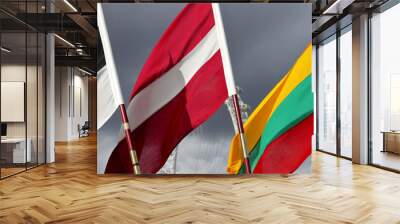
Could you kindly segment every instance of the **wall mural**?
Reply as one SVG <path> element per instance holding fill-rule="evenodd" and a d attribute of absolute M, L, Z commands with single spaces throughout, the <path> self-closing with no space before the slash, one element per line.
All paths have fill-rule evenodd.
<path fill-rule="evenodd" d="M 206 174 L 297 173 L 310 172 L 312 140 L 314 123 L 311 66 L 312 51 L 311 42 L 311 4 L 226 4 L 209 3 L 189 4 L 113 4 L 105 3 L 98 6 L 98 23 L 103 51 L 99 54 L 98 87 L 98 158 L 98 173 L 171 174 Z"/>

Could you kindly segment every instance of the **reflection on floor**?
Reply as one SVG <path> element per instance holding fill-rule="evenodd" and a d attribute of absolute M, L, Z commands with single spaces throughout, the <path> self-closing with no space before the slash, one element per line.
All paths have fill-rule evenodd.
<path fill-rule="evenodd" d="M 390 152 L 383 152 L 376 150 L 373 155 L 372 160 L 373 158 L 373 164 L 375 164 L 393 169 L 398 170 L 400 171 L 400 155 Z"/>
<path fill-rule="evenodd" d="M 2 164 L 1 173 L 1 178 L 5 178 L 12 175 L 25 171 L 27 169 L 29 169 L 37 166 L 37 164 L 35 163 L 30 163 L 26 164 Z"/>
<path fill-rule="evenodd" d="M 1 177 L 3 178 L 17 173 L 21 172 L 25 170 L 25 167 L 21 168 L 17 167 L 18 168 L 1 168 Z"/>
<path fill-rule="evenodd" d="M 399 223 L 400 217 L 400 191 L 400 175 L 395 173 L 369 166 L 354 165 L 350 161 L 315 151 L 312 156 L 312 174 L 290 175 L 218 176 L 198 176 L 194 175 L 180 176 L 137 177 L 130 175 L 96 175 L 96 140 L 94 136 L 65 144 L 56 144 L 56 163 L 42 166 L 0 181 L 0 223 L 386 223 Z"/>

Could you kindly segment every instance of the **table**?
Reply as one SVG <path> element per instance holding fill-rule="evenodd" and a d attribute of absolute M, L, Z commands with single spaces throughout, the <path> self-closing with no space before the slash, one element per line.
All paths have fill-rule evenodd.
<path fill-rule="evenodd" d="M 383 151 L 381 152 L 390 152 L 398 154 L 400 154 L 400 131 L 384 131 L 380 133 L 383 133 Z"/>
<path fill-rule="evenodd" d="M 5 158 L 7 162 L 17 164 L 29 162 L 31 162 L 31 148 L 32 142 L 30 138 L 24 139 L 26 138 L 4 138 L 6 139 L 1 139 L 2 150 L 1 154 L 3 159 Z M 26 152 L 25 149 L 25 144 L 28 143 L 26 148 Z"/>

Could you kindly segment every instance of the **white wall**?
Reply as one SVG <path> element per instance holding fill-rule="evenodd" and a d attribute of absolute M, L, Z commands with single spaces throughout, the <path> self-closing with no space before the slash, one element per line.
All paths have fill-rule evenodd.
<path fill-rule="evenodd" d="M 88 77 L 75 68 L 69 67 L 56 67 L 55 96 L 55 125 L 56 123 L 55 141 L 67 141 L 77 139 L 79 136 L 78 129 L 78 125 L 83 125 L 88 119 Z"/>
<path fill-rule="evenodd" d="M 71 108 L 72 113 L 71 120 L 71 132 L 70 134 L 74 140 L 74 138 L 78 138 L 79 133 L 78 132 L 78 124 L 82 126 L 86 120 L 88 122 L 88 76 L 82 76 L 82 73 L 75 69 L 74 72 L 73 88 L 74 92 L 72 94 L 71 98 L 75 102 L 71 102 L 71 105 L 73 105 L 73 108 Z"/>
<path fill-rule="evenodd" d="M 27 120 L 28 124 L 25 122 L 7 122 L 8 126 L 7 127 L 7 133 L 8 137 L 25 137 L 25 126 L 28 125 L 28 137 L 30 137 L 29 134 L 34 132 L 34 130 L 36 135 L 36 123 L 37 117 L 36 113 L 32 113 L 32 111 L 36 111 L 37 104 L 36 103 L 36 88 L 27 88 L 27 106 L 32 108 L 27 108 Z M 25 79 L 26 77 L 26 72 L 28 72 L 28 82 L 29 86 L 36 86 L 36 80 L 31 80 L 30 74 L 36 74 L 36 66 L 28 66 L 17 64 L 3 64 L 1 67 L 1 81 L 4 82 L 14 82 L 14 81 L 27 83 Z M 1 108 L 1 110 L 7 110 L 7 108 Z"/>
<path fill-rule="evenodd" d="M 55 70 L 55 141 L 65 141 L 68 139 L 67 130 L 67 117 L 69 116 L 68 111 L 68 102 L 69 98 L 68 93 L 69 78 L 68 73 L 68 67 L 56 67 Z"/>

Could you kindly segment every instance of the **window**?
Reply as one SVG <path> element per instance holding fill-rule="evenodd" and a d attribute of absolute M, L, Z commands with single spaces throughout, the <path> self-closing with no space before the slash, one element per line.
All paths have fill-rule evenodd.
<path fill-rule="evenodd" d="M 336 36 L 333 36 L 326 41 L 319 45 L 318 50 L 318 123 L 318 149 L 324 151 L 332 153 L 336 153 L 336 83 Z"/>
<path fill-rule="evenodd" d="M 370 135 L 372 143 L 370 158 L 373 164 L 397 170 L 400 170 L 400 103 L 400 65 L 399 61 L 400 43 L 400 33 L 398 27 L 398 21 L 400 21 L 400 5 L 397 5 L 381 13 L 373 15 L 371 19 L 371 86 L 371 96 L 370 100 L 371 108 L 370 114 L 371 126 Z"/>
<path fill-rule="evenodd" d="M 339 93 L 340 99 L 340 155 L 348 158 L 352 158 L 352 37 L 351 26 L 349 26 L 341 31 L 340 42 L 340 94 Z"/>

